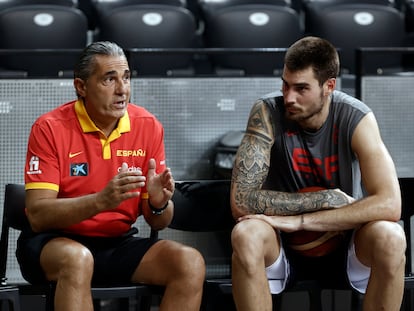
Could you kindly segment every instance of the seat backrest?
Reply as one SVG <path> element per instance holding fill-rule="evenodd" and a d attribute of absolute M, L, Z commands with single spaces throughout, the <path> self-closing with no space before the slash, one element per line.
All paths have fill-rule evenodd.
<path fill-rule="evenodd" d="M 187 7 L 187 0 L 90 0 L 91 6 L 91 11 L 92 17 L 94 21 L 95 26 L 99 26 L 101 22 L 103 22 L 111 13 L 115 9 L 127 6 L 135 5 L 150 4 L 150 5 L 157 4 L 169 5 L 183 7 Z"/>
<path fill-rule="evenodd" d="M 179 236 L 201 252 L 205 259 L 208 278 L 225 277 L 230 277 L 232 248 L 231 245 L 231 231 L 235 223 L 230 211 L 230 180 L 191 180 L 176 182 L 176 190 L 172 199 L 175 205 L 174 212 L 174 216 L 168 229 L 174 229 Z M 167 231 L 172 235 L 166 235 L 170 238 L 174 238 L 175 232 Z"/>
<path fill-rule="evenodd" d="M 86 17 L 83 12 L 75 8 L 56 5 L 24 5 L 16 6 L 0 11 L 0 49 L 11 50 L 28 50 L 32 52 L 28 53 L 17 53 L 17 55 L 3 55 L 0 59 L 0 66 L 10 70 L 23 70 L 27 71 L 29 75 L 57 77 L 59 72 L 63 70 L 73 70 L 74 65 L 78 56 L 87 43 L 87 37 L 88 25 Z M 37 49 L 56 50 L 57 53 L 38 54 L 32 51 Z M 80 51 L 64 54 L 59 54 L 59 50 L 70 50 L 72 49 Z"/>
<path fill-rule="evenodd" d="M 3 222 L 6 221 L 6 226 L 21 231 L 31 230 L 31 228 L 25 213 L 25 189 L 23 184 L 6 184 L 5 188 L 4 205 L 4 212 L 3 210 L 5 221 L 3 218 Z"/>
<path fill-rule="evenodd" d="M 304 3 L 305 7 L 309 5 L 327 5 L 331 4 L 334 5 L 346 3 L 356 3 L 373 4 L 386 5 L 391 6 L 395 6 L 395 1 L 393 0 L 303 0 L 303 5 Z"/>
<path fill-rule="evenodd" d="M 231 213 L 230 204 L 230 180 L 191 180 L 187 181 L 176 181 L 176 191 L 174 192 L 173 199 L 175 207 L 173 220 L 169 226 L 171 228 L 186 231 L 201 232 L 222 231 L 231 230 L 235 223 Z"/>
<path fill-rule="evenodd" d="M 340 50 L 341 64 L 344 73 L 356 73 L 355 65 L 355 52 L 357 48 L 364 47 L 399 47 L 404 46 L 405 35 L 404 22 L 404 18 L 400 11 L 392 7 L 385 5 L 358 3 L 339 3 L 335 5 L 320 5 L 308 6 L 305 10 L 305 33 L 317 36 L 327 39 Z M 390 57 L 382 55 L 374 55 L 364 62 L 365 73 L 380 73 L 388 68 L 401 67 L 401 56 Z"/>
<path fill-rule="evenodd" d="M 186 7 L 188 1 L 184 0 L 114 0 L 91 0 L 91 4 L 95 9 L 99 17 L 100 18 L 104 18 L 111 13 L 114 9 L 126 6 L 146 4 L 159 4 Z"/>
<path fill-rule="evenodd" d="M 207 11 L 211 12 L 227 7 L 232 7 L 240 5 L 251 4 L 264 4 L 273 5 L 286 6 L 290 7 L 291 5 L 291 1 L 287 0 L 218 0 L 199 0 L 198 3 L 200 7 L 203 12 L 207 12 Z"/>
<path fill-rule="evenodd" d="M 151 5 L 145 4 L 122 7 L 112 10 L 106 18 L 100 22 L 98 40 L 107 40 L 116 42 L 126 50 L 131 49 L 153 48 L 164 49 L 191 48 L 195 46 L 196 40 L 196 22 L 194 16 L 188 9 L 176 6 L 156 4 Z M 130 59 L 130 65 L 131 69 L 137 71 L 139 75 L 150 74 L 154 75 L 159 74 L 166 75 L 169 70 L 179 68 L 190 67 L 192 58 L 191 54 L 184 54 L 178 55 L 174 53 L 170 55 L 151 55 L 145 54 L 133 55 Z"/>
<path fill-rule="evenodd" d="M 246 5 L 231 6 L 210 12 L 205 19 L 205 38 L 206 46 L 210 48 L 245 48 L 250 49 L 254 48 L 258 49 L 263 48 L 288 48 L 290 45 L 303 36 L 303 30 L 299 15 L 294 9 L 284 6 L 264 4 L 244 4 Z M 235 68 L 240 68 L 247 74 L 273 74 L 276 68 L 280 70 L 283 68 L 283 54 L 270 54 L 245 54 L 219 55 L 214 58 L 215 65 L 220 67 Z"/>
<path fill-rule="evenodd" d="M 29 5 L 36 4 L 34 5 L 48 4 L 61 5 L 71 7 L 77 7 L 78 1 L 79 0 L 1 0 L 0 3 L 0 10 L 12 7 L 12 6 Z"/>
<path fill-rule="evenodd" d="M 31 230 L 28 220 L 25 213 L 25 189 L 23 184 L 6 184 L 5 188 L 4 203 L 0 247 L 0 279 L 5 282 L 6 274 L 7 259 L 8 247 L 9 229 L 12 228 L 20 231 Z"/>

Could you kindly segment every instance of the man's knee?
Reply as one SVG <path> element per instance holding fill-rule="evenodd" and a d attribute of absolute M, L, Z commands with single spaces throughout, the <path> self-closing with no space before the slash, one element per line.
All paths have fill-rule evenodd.
<path fill-rule="evenodd" d="M 205 265 L 204 258 L 199 251 L 191 247 L 183 246 L 180 251 L 180 265 L 182 268 L 183 273 L 187 274 L 191 274 L 190 278 L 196 278 L 204 280 L 205 274 Z"/>
<path fill-rule="evenodd" d="M 406 238 L 403 228 L 397 223 L 386 221 L 378 221 L 367 224 L 360 229 L 356 235 L 355 244 L 358 258 L 360 258 L 361 262 L 369 266 L 375 264 L 379 264 L 383 266 L 400 266 L 405 264 Z"/>
<path fill-rule="evenodd" d="M 250 269 L 254 270 L 262 265 L 265 259 L 266 262 L 274 262 L 278 256 L 279 250 L 278 251 L 279 245 L 277 234 L 273 228 L 266 223 L 260 220 L 246 220 L 237 224 L 233 229 L 231 239 L 233 250 L 233 262 L 243 265 L 246 269 Z"/>
<path fill-rule="evenodd" d="M 76 279 L 74 278 L 90 280 L 92 278 L 94 266 L 94 260 L 93 256 L 88 248 L 81 244 L 70 240 L 66 241 L 60 240 L 62 241 L 50 241 L 44 248 L 42 252 L 42 265 L 49 279 L 55 280 L 64 278 L 69 279 Z"/>

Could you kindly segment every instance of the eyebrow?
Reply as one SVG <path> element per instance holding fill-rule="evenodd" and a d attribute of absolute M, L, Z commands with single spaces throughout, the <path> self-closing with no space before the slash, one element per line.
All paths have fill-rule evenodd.
<path fill-rule="evenodd" d="M 107 72 L 103 75 L 105 76 L 109 76 L 116 75 L 117 73 L 117 71 L 116 70 L 112 70 Z M 125 69 L 127 70 L 124 71 L 124 75 L 129 74 L 130 76 L 130 70 Z"/>
<path fill-rule="evenodd" d="M 292 85 L 296 87 L 303 87 L 310 86 L 310 84 L 305 82 L 301 82 L 297 83 L 293 83 Z M 281 78 L 281 79 L 283 82 L 284 83 L 288 85 L 290 84 L 282 77 Z"/>

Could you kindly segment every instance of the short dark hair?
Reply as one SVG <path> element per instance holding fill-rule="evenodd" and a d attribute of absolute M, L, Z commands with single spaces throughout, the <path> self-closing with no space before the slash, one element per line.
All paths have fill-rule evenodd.
<path fill-rule="evenodd" d="M 340 65 L 338 52 L 334 46 L 328 41 L 318 37 L 309 36 L 300 39 L 290 46 L 285 55 L 285 65 L 288 70 L 293 71 L 297 71 L 304 70 L 310 67 L 312 67 L 315 77 L 321 86 L 327 80 L 331 78 L 335 78 L 339 75 Z"/>
<path fill-rule="evenodd" d="M 95 55 L 117 56 L 121 56 L 126 57 L 124 52 L 122 48 L 113 42 L 105 41 L 97 41 L 99 42 L 94 42 L 87 46 L 82 52 L 74 68 L 74 78 L 79 78 L 83 80 L 87 80 L 93 73 L 95 68 Z"/>

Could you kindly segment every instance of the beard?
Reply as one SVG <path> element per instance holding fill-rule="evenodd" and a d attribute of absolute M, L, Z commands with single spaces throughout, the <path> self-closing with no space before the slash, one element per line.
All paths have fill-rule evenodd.
<path fill-rule="evenodd" d="M 326 99 L 323 95 L 322 89 L 319 97 L 319 101 L 315 102 L 314 101 L 312 105 L 307 105 L 307 111 L 300 110 L 296 111 L 293 113 L 286 109 L 285 116 L 288 120 L 294 121 L 300 123 L 305 122 L 319 115 L 322 111 L 325 105 Z"/>

